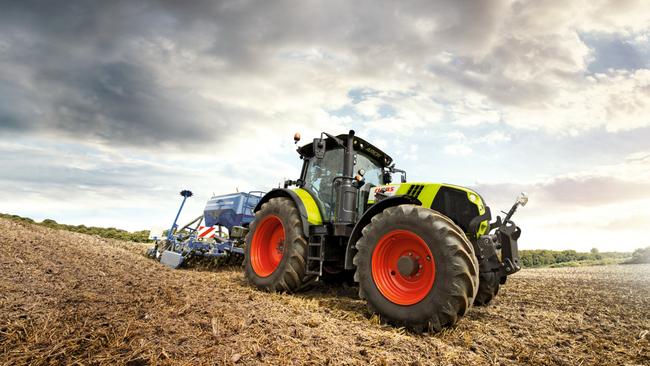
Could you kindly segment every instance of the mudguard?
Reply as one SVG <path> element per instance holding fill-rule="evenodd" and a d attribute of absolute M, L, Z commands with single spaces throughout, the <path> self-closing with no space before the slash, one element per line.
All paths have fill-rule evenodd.
<path fill-rule="evenodd" d="M 300 213 L 304 236 L 309 238 L 309 225 L 322 225 L 322 218 L 320 210 L 315 200 L 307 190 L 300 188 L 294 189 L 278 188 L 270 191 L 259 201 L 254 210 L 255 213 L 260 210 L 263 204 L 269 201 L 270 199 L 280 197 L 286 197 L 293 200 Z"/>

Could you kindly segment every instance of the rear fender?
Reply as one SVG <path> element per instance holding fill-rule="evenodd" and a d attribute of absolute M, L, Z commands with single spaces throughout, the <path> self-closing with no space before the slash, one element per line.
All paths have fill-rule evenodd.
<path fill-rule="evenodd" d="M 387 208 L 404 204 L 412 204 L 421 206 L 422 202 L 417 199 L 410 196 L 403 195 L 401 196 L 394 196 L 386 198 L 372 205 L 361 217 L 354 227 L 346 248 L 345 261 L 345 270 L 354 269 L 353 258 L 356 252 L 356 243 L 361 236 L 364 227 L 371 222 L 371 218 L 380 213 Z"/>
<path fill-rule="evenodd" d="M 268 202 L 272 198 L 284 197 L 289 198 L 293 201 L 299 211 L 304 235 L 309 239 L 309 225 L 322 225 L 322 217 L 320 211 L 316 202 L 309 192 L 301 188 L 295 189 L 278 188 L 270 191 L 265 195 L 262 198 L 255 207 L 254 212 L 259 211 L 264 203 Z"/>

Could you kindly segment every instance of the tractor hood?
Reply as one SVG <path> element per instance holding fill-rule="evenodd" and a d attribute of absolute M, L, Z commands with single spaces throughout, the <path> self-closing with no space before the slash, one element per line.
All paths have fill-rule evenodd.
<path fill-rule="evenodd" d="M 391 157 L 373 145 L 361 138 L 354 136 L 354 149 L 356 153 L 361 153 L 373 160 L 383 167 L 387 167 L 394 161 Z M 314 154 L 313 142 L 298 148 L 298 153 L 305 158 L 312 158 Z M 326 138 L 326 149 L 329 150 L 340 147 L 332 138 Z M 342 134 L 336 137 L 343 140 L 347 138 L 348 134 Z"/>
<path fill-rule="evenodd" d="M 410 183 L 392 184 L 374 187 L 370 191 L 367 203 L 372 205 L 385 198 L 393 196 L 407 196 L 418 199 L 424 207 L 428 207 L 444 214 L 450 218 L 467 233 L 481 235 L 485 234 L 489 227 L 490 215 L 483 199 L 478 193 L 468 188 L 449 184 L 440 183 L 418 182 L 408 182 Z M 470 232 L 472 222 L 475 218 L 479 218 L 477 232 Z"/>

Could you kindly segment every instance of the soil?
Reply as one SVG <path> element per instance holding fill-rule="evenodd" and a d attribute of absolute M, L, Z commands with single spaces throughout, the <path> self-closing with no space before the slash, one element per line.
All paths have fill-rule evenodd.
<path fill-rule="evenodd" d="M 352 287 L 321 285 L 307 292 L 293 295 L 264 293 L 249 287 L 238 267 L 212 272 L 198 269 L 171 270 L 142 255 L 146 246 L 46 228 L 0 218 L 0 365 L 89 364 L 107 365 L 228 364 L 382 364 L 575 365 L 650 365 L 650 265 L 624 265 L 592 267 L 524 270 L 511 277 L 489 307 L 475 307 L 454 327 L 437 334 L 417 334 L 381 324 L 378 318 L 370 315 Z"/>

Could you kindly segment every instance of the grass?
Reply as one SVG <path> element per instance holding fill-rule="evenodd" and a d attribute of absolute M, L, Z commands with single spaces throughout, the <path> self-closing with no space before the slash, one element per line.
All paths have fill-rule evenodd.
<path fill-rule="evenodd" d="M 600 259 L 590 260 L 573 261 L 551 264 L 544 267 L 551 268 L 574 267 L 592 266 L 611 265 L 621 264 L 625 262 L 629 258 L 604 258 Z"/>
<path fill-rule="evenodd" d="M 64 230 L 74 232 L 92 235 L 96 235 L 104 238 L 117 239 L 125 241 L 142 242 L 148 242 L 149 231 L 146 230 L 131 232 L 125 230 L 109 227 L 110 228 L 96 227 L 88 227 L 84 225 L 74 225 L 60 224 L 51 219 L 46 219 L 39 223 L 30 218 L 7 214 L 0 213 L 0 218 L 3 218 L 24 223 L 34 224 L 54 229 Z"/>
<path fill-rule="evenodd" d="M 627 252 L 599 252 L 596 248 L 589 252 L 578 252 L 574 250 L 557 250 L 536 249 L 532 250 L 519 250 L 520 263 L 526 268 L 543 268 L 572 267 L 598 265 L 619 264 L 631 258 L 634 254 Z"/>

